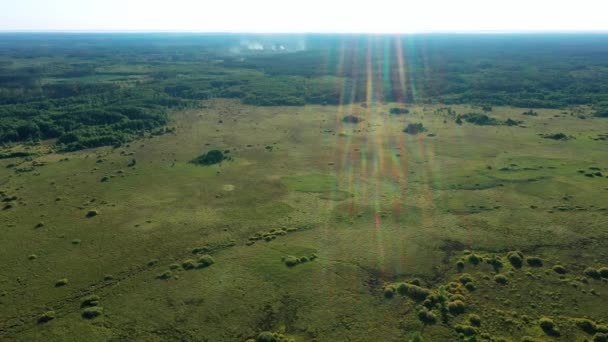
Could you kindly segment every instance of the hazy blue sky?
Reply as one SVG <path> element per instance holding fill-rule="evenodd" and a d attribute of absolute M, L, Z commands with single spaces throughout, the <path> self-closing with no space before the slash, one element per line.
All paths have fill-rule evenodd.
<path fill-rule="evenodd" d="M 412 32 L 445 31 L 608 31 L 608 0 L 415 0 L 297 0 L 172 0 L 168 1 L 142 0 L 0 0 L 0 30 L 7 31 L 53 30 L 86 31 L 151 31 L 294 32 Z"/>

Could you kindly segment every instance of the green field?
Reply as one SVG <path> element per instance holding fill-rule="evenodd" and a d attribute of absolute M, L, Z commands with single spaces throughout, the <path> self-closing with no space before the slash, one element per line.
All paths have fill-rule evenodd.
<path fill-rule="evenodd" d="M 0 261 L 0 341 L 458 341 L 605 341 L 608 329 L 608 148 L 602 137 L 608 133 L 608 119 L 598 116 L 594 104 L 533 109 L 537 115 L 523 115 L 531 109 L 497 104 L 484 110 L 477 101 L 445 105 L 436 101 L 398 102 L 382 99 L 292 106 L 247 104 L 235 99 L 216 96 L 165 112 L 167 129 L 156 135 L 153 126 L 140 132 L 128 131 L 124 142 L 67 151 L 52 138 L 4 143 L 0 160 Z M 145 76 L 155 71 L 147 65 L 113 65 L 97 69 L 109 74 L 97 82 L 114 82 L 117 73 Z M 193 158 L 217 149 L 226 157 L 221 163 L 205 166 L 192 163 Z M 498 125 L 478 125 L 466 121 L 467 113 L 484 113 Z M 403 128 L 420 122 L 425 131 L 408 135 Z M 391 114 L 391 108 L 408 108 L 406 114 Z M 348 114 L 360 118 L 358 123 L 344 122 Z"/>

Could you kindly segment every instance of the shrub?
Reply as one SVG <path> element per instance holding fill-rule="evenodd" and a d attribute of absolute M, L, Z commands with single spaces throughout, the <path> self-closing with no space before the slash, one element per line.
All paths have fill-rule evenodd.
<path fill-rule="evenodd" d="M 48 311 L 39 316 L 38 321 L 40 323 L 45 323 L 55 319 L 56 315 L 54 311 Z"/>
<path fill-rule="evenodd" d="M 287 256 L 284 261 L 287 266 L 290 267 L 296 266 L 299 262 L 299 260 L 297 257 L 291 256 Z"/>
<path fill-rule="evenodd" d="M 466 307 L 464 302 L 460 300 L 456 300 L 454 301 L 448 302 L 448 309 L 450 312 L 451 313 L 456 315 L 464 312 Z"/>
<path fill-rule="evenodd" d="M 559 274 L 563 274 L 567 273 L 567 271 L 564 266 L 559 265 L 555 265 L 552 269 L 553 269 L 553 271 Z"/>
<path fill-rule="evenodd" d="M 503 268 L 503 264 L 502 262 L 498 257 L 494 256 L 494 257 L 486 259 L 486 263 L 490 264 L 493 268 L 495 272 L 501 272 L 499 271 Z"/>
<path fill-rule="evenodd" d="M 424 308 L 419 311 L 418 312 L 418 317 L 423 323 L 428 324 L 435 324 L 437 320 L 437 316 L 431 311 L 430 311 L 425 308 Z"/>
<path fill-rule="evenodd" d="M 596 332 L 596 323 L 588 319 L 574 319 L 575 324 L 584 331 L 590 334 L 592 334 Z"/>
<path fill-rule="evenodd" d="M 471 314 L 469 317 L 469 321 L 471 324 L 471 325 L 479 327 L 481 324 L 481 319 L 478 315 L 474 314 Z"/>
<path fill-rule="evenodd" d="M 28 260 L 33 260 L 37 259 L 37 255 L 36 254 L 32 254 L 28 256 Z"/>
<path fill-rule="evenodd" d="M 460 276 L 459 280 L 462 284 L 466 284 L 472 282 L 473 280 L 473 278 L 471 276 L 467 274 L 464 274 Z"/>
<path fill-rule="evenodd" d="M 477 330 L 474 327 L 466 325 L 457 325 L 454 327 L 457 332 L 460 333 L 464 334 L 466 336 L 471 336 L 477 334 Z"/>
<path fill-rule="evenodd" d="M 527 264 L 531 267 L 542 267 L 543 265 L 543 261 L 541 258 L 537 257 L 527 257 L 526 260 Z"/>
<path fill-rule="evenodd" d="M 601 276 L 600 272 L 596 269 L 594 268 L 588 267 L 584 270 L 584 274 L 589 277 L 596 279 L 600 278 Z"/>
<path fill-rule="evenodd" d="M 191 163 L 198 165 L 202 165 L 207 166 L 215 164 L 221 163 L 225 158 L 224 154 L 219 150 L 212 150 L 192 160 Z"/>
<path fill-rule="evenodd" d="M 456 266 L 459 271 L 462 271 L 464 269 L 465 265 L 464 261 L 460 260 L 456 262 Z"/>
<path fill-rule="evenodd" d="M 395 288 L 391 286 L 389 286 L 385 288 L 383 293 L 385 298 L 389 298 L 389 299 L 393 297 L 395 292 Z"/>
<path fill-rule="evenodd" d="M 173 274 L 170 270 L 166 271 L 157 276 L 158 279 L 166 280 L 170 279 L 173 275 Z"/>
<path fill-rule="evenodd" d="M 394 107 L 389 110 L 390 115 L 391 114 L 396 114 L 394 115 L 403 114 L 408 114 L 409 112 L 409 110 L 405 108 Z"/>
<path fill-rule="evenodd" d="M 408 134 L 414 135 L 427 131 L 427 130 L 423 125 L 422 123 L 410 123 L 404 128 L 403 132 L 407 133 Z"/>
<path fill-rule="evenodd" d="M 471 292 L 476 290 L 476 287 L 474 283 L 472 282 L 470 282 L 465 284 L 465 287 L 468 291 L 472 291 Z"/>
<path fill-rule="evenodd" d="M 598 273 L 599 272 L 601 277 L 604 278 L 608 278 L 608 267 L 602 267 L 598 269 Z"/>
<path fill-rule="evenodd" d="M 512 251 L 507 254 L 507 257 L 510 263 L 516 268 L 521 268 L 523 263 L 523 255 L 521 252 L 517 251 Z"/>
<path fill-rule="evenodd" d="M 354 123 L 354 124 L 358 123 L 362 121 L 362 119 L 356 116 L 352 115 L 348 115 L 344 117 L 343 117 L 342 121 L 345 123 Z"/>
<path fill-rule="evenodd" d="M 196 268 L 196 264 L 194 260 L 190 259 L 183 261 L 182 263 L 182 267 L 184 270 L 188 270 Z"/>
<path fill-rule="evenodd" d="M 555 336 L 559 335 L 559 332 L 553 321 L 549 318 L 545 317 L 541 317 L 543 318 L 540 318 L 539 323 L 540 326 L 546 334 Z"/>
<path fill-rule="evenodd" d="M 468 262 L 474 265 L 478 265 L 481 260 L 478 256 L 474 254 L 470 254 L 467 259 L 468 259 Z"/>
<path fill-rule="evenodd" d="M 555 133 L 553 134 L 544 134 L 542 137 L 546 139 L 561 140 L 568 140 L 569 138 L 566 134 L 562 133 Z"/>
<path fill-rule="evenodd" d="M 275 335 L 271 332 L 265 331 L 267 332 L 261 332 L 257 337 L 256 341 L 259 342 L 278 342 L 278 340 Z"/>
<path fill-rule="evenodd" d="M 97 306 L 93 306 L 95 307 L 89 307 L 84 309 L 81 314 L 83 318 L 88 319 L 93 319 L 103 314 L 103 307 Z"/>
<path fill-rule="evenodd" d="M 66 286 L 68 284 L 68 280 L 67 278 L 63 278 L 58 280 L 57 280 L 55 284 L 55 287 L 59 287 Z"/>
<path fill-rule="evenodd" d="M 96 216 L 98 215 L 98 211 L 96 210 L 91 210 L 87 212 L 86 216 L 87 218 L 91 218 Z"/>
<path fill-rule="evenodd" d="M 593 336 L 593 342 L 608 342 L 608 336 L 606 334 L 602 333 L 598 333 Z"/>
<path fill-rule="evenodd" d="M 462 115 L 462 120 L 463 118 L 466 122 L 471 123 L 477 125 L 497 125 L 499 124 L 498 120 L 495 119 L 488 116 L 484 114 L 476 113 L 469 113 Z"/>
<path fill-rule="evenodd" d="M 86 297 L 82 300 L 81 307 L 87 307 L 98 306 L 99 304 L 99 300 L 100 300 L 99 296 L 95 295 L 90 295 Z"/>
<path fill-rule="evenodd" d="M 210 266 L 215 263 L 214 258 L 207 254 L 206 255 L 202 255 L 198 260 L 199 264 L 198 268 L 202 268 Z"/>
<path fill-rule="evenodd" d="M 496 283 L 503 284 L 507 284 L 509 280 L 507 277 L 501 274 L 497 274 L 499 275 L 494 276 L 494 280 Z"/>
<path fill-rule="evenodd" d="M 421 301 L 425 299 L 432 294 L 430 290 L 416 285 L 406 283 L 402 283 L 398 285 L 397 290 L 401 295 L 407 296 L 416 301 Z"/>

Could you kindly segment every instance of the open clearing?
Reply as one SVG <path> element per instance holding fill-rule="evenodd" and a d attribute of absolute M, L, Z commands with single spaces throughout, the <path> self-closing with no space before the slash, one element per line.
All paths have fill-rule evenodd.
<path fill-rule="evenodd" d="M 0 340 L 39 340 L 244 341 L 264 331 L 280 332 L 297 341 L 370 341 L 402 341 L 418 330 L 430 341 L 455 341 L 473 331 L 484 340 L 527 341 L 581 341 L 606 327 L 608 278 L 591 276 L 584 269 L 608 267 L 608 146 L 594 138 L 606 132 L 605 118 L 581 119 L 562 110 L 540 109 L 537 116 L 522 116 L 523 108 L 495 107 L 488 115 L 499 120 L 523 120 L 519 126 L 458 125 L 440 106 L 412 106 L 408 115 L 389 115 L 392 104 L 286 107 L 255 107 L 228 100 L 203 101 L 203 108 L 173 113 L 170 124 L 176 132 L 136 141 L 119 148 L 102 148 L 62 154 L 43 154 L 30 160 L 14 158 L 0 160 L 0 177 L 5 198 L 16 196 L 0 214 L 0 261 Z M 437 317 L 435 323 L 421 319 L 421 300 L 400 292 L 398 284 L 405 281 L 441 294 L 447 287 L 451 304 L 460 301 L 466 306 L 450 305 L 449 325 Z M 215 166 L 196 166 L 188 161 L 215 148 L 231 158 Z M 84 319 L 83 299 L 94 293 L 104 314 Z M 407 135 L 402 130 L 410 122 L 423 122 L 426 133 Z M 520 250 L 523 259 L 540 258 L 543 265 L 517 264 L 513 251 Z M 595 327 L 591 333 L 580 328 L 579 318 L 590 318 Z M 573 137 L 567 140 L 544 139 L 541 135 L 562 132 Z M 341 121 L 348 113 L 364 119 L 356 124 Z M 475 109 L 468 106 L 451 106 L 459 115 Z M 53 310 L 54 318 L 39 324 L 40 315 Z M 215 262 L 208 266 L 198 258 L 209 253 Z M 544 317 L 552 321 L 554 328 L 537 323 Z M 501 268 L 492 268 L 494 258 L 501 260 Z M 296 265 L 285 265 L 294 256 Z"/>

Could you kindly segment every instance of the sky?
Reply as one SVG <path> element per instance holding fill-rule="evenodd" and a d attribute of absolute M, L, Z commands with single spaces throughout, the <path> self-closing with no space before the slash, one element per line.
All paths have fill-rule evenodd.
<path fill-rule="evenodd" d="M 381 33 L 454 32 L 471 32 L 572 31 L 608 31 L 608 0 L 390 0 L 169 0 L 0 0 L 0 31 L 166 31 L 211 32 L 354 32 Z"/>

